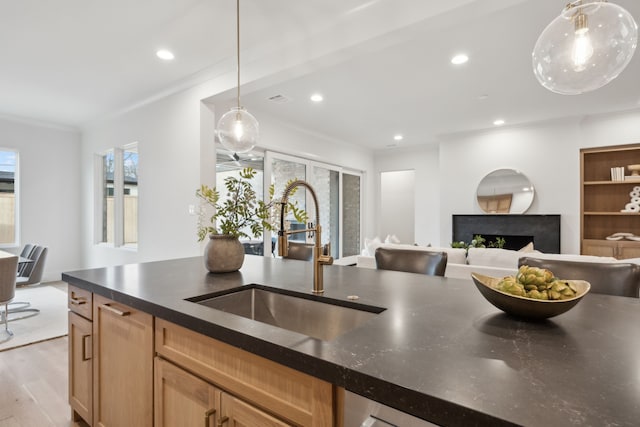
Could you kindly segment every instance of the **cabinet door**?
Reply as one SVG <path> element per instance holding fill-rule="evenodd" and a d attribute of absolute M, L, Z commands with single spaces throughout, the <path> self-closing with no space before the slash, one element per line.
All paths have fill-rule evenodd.
<path fill-rule="evenodd" d="M 282 421 L 243 401 L 233 396 L 223 392 L 221 395 L 221 404 L 222 416 L 219 425 L 226 427 L 253 427 L 257 426 L 264 427 L 293 427 L 293 425 Z"/>
<path fill-rule="evenodd" d="M 94 294 L 93 332 L 94 376 L 94 426 L 107 427 L 131 426 L 142 427 L 151 427 L 153 414 L 153 317 L 146 313 L 138 311 L 124 305 Z"/>
<path fill-rule="evenodd" d="M 155 379 L 154 383 L 155 397 L 154 413 L 155 427 L 172 427 L 176 426 L 187 427 L 202 427 L 203 425 L 213 427 L 217 425 L 219 413 L 220 391 L 208 383 L 157 356 L 155 362 Z"/>
<path fill-rule="evenodd" d="M 92 323 L 86 319 L 72 312 L 69 312 L 68 336 L 69 352 L 68 350 L 69 373 L 69 403 L 72 409 L 72 420 L 77 422 L 81 418 L 90 425 L 92 425 L 92 406 L 93 402 L 92 395 Z"/>
<path fill-rule="evenodd" d="M 613 241 L 590 239 L 583 240 L 583 245 L 582 254 L 585 255 L 599 256 L 610 257 L 616 257 L 617 253 L 617 249 L 618 243 L 615 241 Z"/>
<path fill-rule="evenodd" d="M 640 258 L 640 242 L 630 241 L 625 241 L 623 242 L 619 242 L 618 249 L 618 259 Z"/>

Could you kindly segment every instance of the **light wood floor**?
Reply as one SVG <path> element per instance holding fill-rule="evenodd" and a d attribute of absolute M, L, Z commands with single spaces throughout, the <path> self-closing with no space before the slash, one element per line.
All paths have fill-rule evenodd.
<path fill-rule="evenodd" d="M 71 421 L 71 412 L 68 402 L 68 342 L 67 337 L 55 339 L 0 352 L 0 427 L 11 427 L 80 426 Z"/>
<path fill-rule="evenodd" d="M 87 425 L 71 422 L 71 410 L 68 404 L 68 337 L 62 337 L 0 352 L 0 427 L 83 427 Z M 66 283 L 62 282 L 49 283 L 66 291 Z"/>

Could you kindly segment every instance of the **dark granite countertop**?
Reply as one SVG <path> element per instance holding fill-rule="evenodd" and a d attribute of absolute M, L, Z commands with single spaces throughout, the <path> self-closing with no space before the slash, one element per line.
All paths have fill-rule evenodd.
<path fill-rule="evenodd" d="M 517 320 L 502 313 L 483 298 L 471 281 L 340 266 L 324 267 L 325 294 L 321 298 L 345 300 L 348 295 L 359 295 L 358 303 L 386 308 L 363 326 L 327 342 L 215 310 L 184 299 L 250 284 L 257 284 L 309 293 L 312 285 L 312 263 L 247 256 L 240 272 L 225 274 L 207 274 L 201 257 L 65 272 L 62 280 L 312 375 L 408 413 L 441 425 L 513 425 L 542 426 L 593 425 L 637 426 L 640 419 L 640 299 L 589 294 L 569 312 L 543 322 L 533 323 Z"/>

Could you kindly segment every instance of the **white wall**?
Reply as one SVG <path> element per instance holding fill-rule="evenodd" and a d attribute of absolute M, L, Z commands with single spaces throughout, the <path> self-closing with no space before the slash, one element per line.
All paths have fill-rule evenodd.
<path fill-rule="evenodd" d="M 415 170 L 407 170 L 405 171 L 389 171 L 380 173 L 380 198 L 381 202 L 380 211 L 380 222 L 379 227 L 381 236 L 394 236 L 398 239 L 400 243 L 415 243 L 415 178 Z"/>
<path fill-rule="evenodd" d="M 121 115 L 88 126 L 83 133 L 82 155 L 83 201 L 83 249 L 85 267 L 94 267 L 200 255 L 203 246 L 197 242 L 196 229 L 197 217 L 188 213 L 188 205 L 197 203 L 195 192 L 201 182 L 215 185 L 215 155 L 212 130 L 215 123 L 215 106 L 201 101 L 209 98 L 216 89 L 213 84 L 206 84 L 173 95 Z M 97 244 L 93 242 L 94 219 L 93 156 L 109 148 L 126 144 L 138 141 L 139 161 L 139 236 L 138 250 L 134 251 Z M 260 112 L 252 111 L 260 123 L 260 147 L 351 168 L 365 172 L 363 190 L 366 194 L 364 228 L 373 227 L 373 197 L 369 195 L 376 184 L 372 180 L 373 156 L 370 151 L 291 128 Z"/>
<path fill-rule="evenodd" d="M 20 233 L 20 247 L 27 243 L 35 243 L 49 247 L 43 275 L 43 281 L 60 280 L 60 272 L 82 268 L 80 253 L 80 229 L 78 225 L 81 219 L 80 202 L 80 135 L 78 131 L 59 127 L 52 127 L 42 124 L 0 118 L 0 147 L 15 149 L 19 151 Z M 6 249 L 14 253 L 19 253 L 22 247 Z"/>
<path fill-rule="evenodd" d="M 289 126 L 260 111 L 253 111 L 261 126 L 260 147 L 364 171 L 363 190 L 365 196 L 363 234 L 362 239 L 380 234 L 379 172 L 415 169 L 415 243 L 447 246 L 451 239 L 451 214 L 480 213 L 475 200 L 476 186 L 485 174 L 500 168 L 515 168 L 528 176 L 537 191 L 529 214 L 562 214 L 562 252 L 579 253 L 579 148 L 640 142 L 640 111 L 614 115 L 557 121 L 524 127 L 505 127 L 488 131 L 449 136 L 437 145 L 411 149 L 387 150 L 373 154 L 368 150 Z M 83 135 L 82 155 L 82 209 L 84 266 L 91 267 L 199 255 L 203 247 L 195 241 L 196 217 L 188 214 L 188 205 L 196 203 L 194 192 L 201 182 L 211 181 L 215 165 L 212 135 L 215 106 L 203 106 L 201 101 L 214 95 L 218 89 L 212 82 L 176 94 L 124 114 L 87 127 Z M 125 144 L 138 141 L 140 156 L 140 242 L 137 253 L 93 244 L 93 174 L 91 167 L 94 154 L 113 146 Z"/>
<path fill-rule="evenodd" d="M 520 171 L 529 178 L 536 192 L 532 205 L 526 214 L 561 214 L 561 248 L 562 252 L 579 253 L 579 200 L 580 194 L 579 181 L 579 149 L 581 145 L 577 121 L 565 120 L 533 127 L 511 128 L 502 128 L 487 132 L 456 137 L 443 142 L 440 147 L 440 163 L 442 182 L 447 182 L 448 188 L 442 189 L 441 206 L 441 243 L 448 244 L 451 240 L 452 227 L 451 214 L 477 214 L 482 213 L 476 202 L 476 189 L 479 182 L 487 173 L 500 168 L 512 168 Z"/>
<path fill-rule="evenodd" d="M 196 236 L 196 216 L 189 214 L 189 204 L 196 204 L 195 191 L 200 183 L 200 160 L 201 105 L 194 89 L 173 95 L 114 118 L 93 124 L 84 130 L 82 145 L 82 191 L 83 235 L 82 240 L 85 268 L 191 256 L 199 255 L 201 249 Z M 111 247 L 94 242 L 95 201 L 93 160 L 96 155 L 109 148 L 138 142 L 139 162 L 139 202 L 138 251 Z M 211 167 L 216 167 L 212 160 Z"/>
<path fill-rule="evenodd" d="M 415 171 L 415 191 L 413 208 L 415 220 L 414 231 L 415 235 L 413 243 L 424 245 L 430 244 L 437 246 L 440 241 L 440 194 L 441 182 L 439 164 L 439 150 L 437 146 L 429 146 L 416 149 L 393 149 L 376 152 L 375 163 L 376 183 L 379 187 L 379 176 L 381 172 L 390 171 L 397 171 L 410 169 Z M 366 237 L 371 238 L 378 236 L 383 240 L 386 236 L 380 228 L 380 219 L 377 215 L 376 220 L 377 225 L 373 234 L 367 234 Z M 376 189 L 374 193 L 376 200 L 376 212 L 379 212 L 381 207 L 380 192 Z"/>
<path fill-rule="evenodd" d="M 562 120 L 523 127 L 500 128 L 487 131 L 456 135 L 443 138 L 437 147 L 429 151 L 423 148 L 415 150 L 401 150 L 395 155 L 385 152 L 376 155 L 376 170 L 401 170 L 410 167 L 416 170 L 416 213 L 416 241 L 448 246 L 451 241 L 451 214 L 481 214 L 475 196 L 478 183 L 487 173 L 500 168 L 511 168 L 520 170 L 529 178 L 535 188 L 536 194 L 528 214 L 561 214 L 561 252 L 566 253 L 579 253 L 580 249 L 580 148 L 636 143 L 640 142 L 640 110 L 623 113 Z M 437 217 L 439 225 L 437 236 L 430 228 Z M 438 186 L 430 186 L 431 182 L 427 177 L 437 175 Z M 426 205 L 437 205 L 439 217 L 430 210 Z M 419 209 L 426 214 L 418 214 Z"/>

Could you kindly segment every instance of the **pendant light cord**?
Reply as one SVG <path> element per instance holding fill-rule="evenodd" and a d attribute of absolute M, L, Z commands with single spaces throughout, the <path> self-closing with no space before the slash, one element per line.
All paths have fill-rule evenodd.
<path fill-rule="evenodd" d="M 240 108 L 240 5 L 239 7 L 240 0 L 237 0 L 237 20 L 236 24 L 237 24 L 236 28 L 237 44 L 237 95 L 238 111 Z"/>

